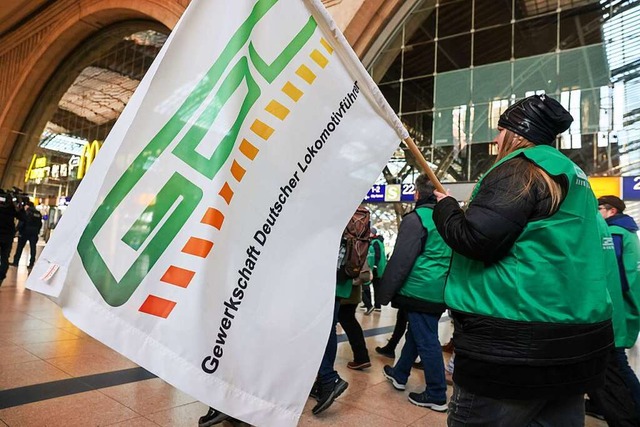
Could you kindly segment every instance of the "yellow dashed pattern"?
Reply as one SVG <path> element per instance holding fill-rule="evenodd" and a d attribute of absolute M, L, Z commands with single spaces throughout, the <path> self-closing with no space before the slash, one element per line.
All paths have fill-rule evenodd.
<path fill-rule="evenodd" d="M 321 37 L 320 42 L 325 49 L 330 55 L 333 53 L 333 49 L 331 45 L 323 38 L 322 39 Z"/>
<path fill-rule="evenodd" d="M 283 86 L 282 90 L 287 96 L 295 102 L 296 102 L 302 97 L 303 93 L 302 91 L 290 82 L 288 82 Z"/>
<path fill-rule="evenodd" d="M 287 117 L 290 112 L 290 110 L 286 107 L 277 101 L 273 100 L 266 106 L 265 110 L 281 120 L 283 120 Z"/>
<path fill-rule="evenodd" d="M 312 84 L 316 78 L 316 76 L 306 65 L 302 64 L 296 71 L 296 74 L 304 80 L 309 84 Z"/>
<path fill-rule="evenodd" d="M 329 61 L 328 60 L 319 50 L 315 49 L 314 49 L 310 55 L 311 59 L 322 68 L 325 68 Z"/>

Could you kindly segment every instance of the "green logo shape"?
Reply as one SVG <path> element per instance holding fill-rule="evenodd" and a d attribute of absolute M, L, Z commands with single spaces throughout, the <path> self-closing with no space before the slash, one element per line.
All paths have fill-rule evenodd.
<path fill-rule="evenodd" d="M 258 0 L 248 17 L 234 34 L 219 57 L 176 112 L 141 152 L 109 192 L 90 220 L 79 241 L 77 249 L 84 267 L 94 285 L 106 303 L 115 307 L 126 303 L 193 213 L 203 197 L 203 190 L 176 171 L 120 240 L 137 252 L 137 257 L 121 279 L 117 280 L 94 243 L 97 235 L 125 199 L 206 101 L 226 70 L 232 67 L 212 99 L 172 151 L 174 155 L 206 178 L 213 179 L 227 160 L 235 145 L 239 131 L 261 94 L 260 86 L 253 77 L 249 61 L 261 77 L 269 84 L 275 80 L 310 39 L 318 25 L 312 16 L 299 32 L 271 64 L 267 64 L 258 53 L 251 42 L 248 47 L 249 55 L 234 60 L 249 40 L 255 27 L 278 0 Z M 248 89 L 237 117 L 209 159 L 195 151 L 223 108 L 244 81 Z"/>

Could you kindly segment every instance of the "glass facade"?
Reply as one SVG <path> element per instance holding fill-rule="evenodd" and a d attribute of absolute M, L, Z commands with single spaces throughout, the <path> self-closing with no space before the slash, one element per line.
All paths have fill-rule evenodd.
<path fill-rule="evenodd" d="M 492 165 L 495 156 L 494 137 L 499 115 L 516 100 L 537 93 L 546 93 L 558 99 L 574 116 L 574 124 L 556 142 L 558 148 L 579 165 L 591 176 L 640 174 L 640 5 L 639 1 L 547 0 L 424 0 L 417 5 L 370 66 L 370 72 L 424 154 L 433 163 L 438 175 L 446 181 L 474 181 Z M 418 171 L 403 164 L 413 164 L 410 153 L 400 150 L 391 162 L 389 172 L 401 181 Z"/>
<path fill-rule="evenodd" d="M 70 60 L 74 65 L 77 75 L 59 99 L 55 98 L 55 108 L 49 108 L 45 117 L 44 130 L 38 129 L 38 144 L 26 174 L 24 188 L 27 193 L 52 205 L 72 196 L 105 139 L 166 40 L 167 35 L 155 30 L 145 30 L 127 33 L 123 38 L 108 34 L 100 51 L 87 53 L 80 50 Z"/>

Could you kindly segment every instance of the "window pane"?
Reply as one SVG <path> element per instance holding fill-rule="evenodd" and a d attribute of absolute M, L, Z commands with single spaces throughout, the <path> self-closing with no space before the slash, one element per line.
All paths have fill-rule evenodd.
<path fill-rule="evenodd" d="M 460 0 L 456 1 L 450 1 L 446 3 L 441 3 L 438 9 L 438 38 L 466 33 L 470 32 L 472 20 L 472 0 Z"/>
<path fill-rule="evenodd" d="M 400 84 L 396 82 L 392 83 L 381 85 L 379 87 L 386 100 L 387 100 L 391 107 L 395 112 L 399 111 Z"/>
<path fill-rule="evenodd" d="M 556 68 L 557 58 L 557 54 L 551 53 L 552 54 L 540 55 L 529 58 L 519 59 L 514 62 L 514 85 L 513 92 L 517 98 L 523 98 L 529 92 L 536 92 L 543 91 L 549 94 L 557 93 L 557 84 L 558 80 Z"/>
<path fill-rule="evenodd" d="M 474 104 L 487 103 L 496 99 L 508 99 L 512 93 L 511 80 L 511 68 L 512 66 L 510 62 L 503 62 L 500 63 L 473 68 L 473 89 L 472 100 Z"/>
<path fill-rule="evenodd" d="M 457 71 L 439 74 L 436 77 L 436 87 L 435 108 L 451 107 L 469 104 L 471 97 L 471 71 L 467 69 Z"/>
<path fill-rule="evenodd" d="M 387 82 L 396 81 L 401 78 L 401 49 L 394 49 L 383 52 L 377 59 L 373 66 L 374 76 L 385 75 L 381 78 L 379 83 L 383 83 Z"/>
<path fill-rule="evenodd" d="M 433 107 L 434 87 L 434 77 L 429 77 L 410 80 L 403 80 L 402 113 L 431 109 Z"/>
<path fill-rule="evenodd" d="M 545 14 L 553 13 L 557 10 L 558 4 L 557 0 L 519 0 L 515 2 L 515 9 L 514 13 L 516 19 L 523 19 Z"/>
<path fill-rule="evenodd" d="M 427 75 L 434 73 L 435 53 L 435 43 L 431 42 L 405 46 L 404 63 L 404 71 L 403 78 L 405 79 Z"/>
<path fill-rule="evenodd" d="M 471 61 L 471 34 L 465 34 L 465 35 L 439 40 L 437 44 L 438 53 L 437 54 L 437 72 L 442 72 L 466 68 L 470 67 Z"/>
<path fill-rule="evenodd" d="M 515 22 L 514 41 L 514 57 L 519 58 L 531 56 L 555 51 L 557 46 L 557 15 L 553 14 L 538 18 Z"/>
<path fill-rule="evenodd" d="M 606 61 L 606 55 L 603 44 L 590 46 L 559 53 L 559 70 L 558 83 L 561 90 L 566 90 L 574 88 L 595 88 L 608 85 L 610 80 L 609 75 L 608 65 Z"/>
<path fill-rule="evenodd" d="M 603 19 L 603 13 L 602 6 L 596 3 L 590 5 L 561 12 L 560 17 L 560 49 L 567 49 L 589 45 L 602 43 L 602 34 L 601 27 Z"/>
<path fill-rule="evenodd" d="M 476 30 L 491 26 L 498 25 L 510 24 L 512 13 L 512 0 L 475 0 L 475 4 L 474 11 L 475 15 L 474 22 L 474 27 Z"/>
<path fill-rule="evenodd" d="M 511 25 L 507 25 L 485 30 L 476 31 L 474 35 L 474 55 L 473 62 L 474 66 L 494 63 L 504 61 L 509 61 L 511 58 L 512 31 Z"/>
<path fill-rule="evenodd" d="M 422 112 L 418 113 L 402 114 L 401 120 L 409 132 L 415 140 L 416 144 L 423 147 L 431 145 L 431 138 L 433 122 L 433 112 Z"/>

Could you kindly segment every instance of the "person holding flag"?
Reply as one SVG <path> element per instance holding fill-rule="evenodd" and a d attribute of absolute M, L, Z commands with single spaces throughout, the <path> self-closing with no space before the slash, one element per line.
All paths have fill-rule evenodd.
<path fill-rule="evenodd" d="M 445 289 L 445 302 L 451 310 L 455 325 L 456 368 L 453 375 L 454 392 L 449 405 L 448 426 L 480 424 L 496 426 L 535 425 L 584 426 L 584 393 L 603 385 L 608 355 L 613 348 L 612 305 L 606 284 L 608 257 L 613 256 L 613 243 L 597 212 L 597 202 L 584 172 L 554 147 L 557 135 L 567 130 L 574 118 L 557 101 L 546 95 L 534 95 L 515 103 L 500 116 L 496 142 L 498 150 L 496 162 L 476 185 L 466 212 L 462 210 L 455 199 L 439 191 L 435 193 L 438 199 L 433 218 L 442 238 L 454 251 Z"/>

